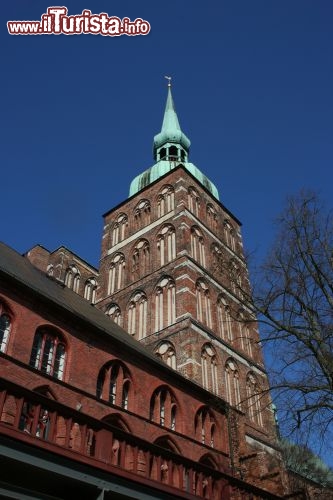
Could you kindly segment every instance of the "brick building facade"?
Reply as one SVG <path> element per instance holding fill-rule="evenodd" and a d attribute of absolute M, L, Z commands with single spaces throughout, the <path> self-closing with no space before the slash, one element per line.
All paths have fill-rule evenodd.
<path fill-rule="evenodd" d="M 169 86 L 162 130 L 154 139 L 154 156 L 156 164 L 133 181 L 128 199 L 104 215 L 100 265 L 97 269 L 63 246 L 51 253 L 39 244 L 22 257 L 4 245 L 0 246 L 0 302 L 1 368 L 0 431 L 4 439 L 1 452 L 7 459 L 4 492 L 19 491 L 33 498 L 82 498 L 178 498 L 247 499 L 281 498 L 290 493 L 287 478 L 278 449 L 275 424 L 255 319 L 242 303 L 240 291 L 249 285 L 239 222 L 219 200 L 217 189 L 188 159 L 190 141 L 180 129 Z M 303 498 L 301 492 L 291 497 Z"/>

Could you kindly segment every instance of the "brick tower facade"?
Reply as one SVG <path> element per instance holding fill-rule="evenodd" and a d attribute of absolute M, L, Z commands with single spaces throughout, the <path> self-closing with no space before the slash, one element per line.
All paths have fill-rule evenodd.
<path fill-rule="evenodd" d="M 188 159 L 190 142 L 180 128 L 169 84 L 167 100 L 161 132 L 154 139 L 154 156 L 156 164 L 133 180 L 128 199 L 105 214 L 104 219 L 97 305 L 119 325 L 154 354 L 180 373 L 226 401 L 232 407 L 236 421 L 238 466 L 254 478 L 259 474 L 268 474 L 276 460 L 275 444 L 276 440 L 275 420 L 268 392 L 268 381 L 265 371 L 256 322 L 248 309 L 243 305 L 241 293 L 248 286 L 248 273 L 244 257 L 240 222 L 219 200 L 218 189 Z"/>
<path fill-rule="evenodd" d="M 255 318 L 244 303 L 242 294 L 249 289 L 248 273 L 243 250 L 240 222 L 220 201 L 217 188 L 189 159 L 190 141 L 180 128 L 169 84 L 167 100 L 161 132 L 154 137 L 154 165 L 131 181 L 129 198 L 104 215 L 100 265 L 97 269 L 63 246 L 52 252 L 39 245 L 31 249 L 23 259 L 3 249 L 5 266 L 0 272 L 12 276 L 24 287 L 31 279 L 31 294 L 25 297 L 25 310 L 11 290 L 4 315 L 3 332 L 7 331 L 6 342 L 0 352 L 5 361 L 6 396 L 2 399 L 4 419 L 12 419 L 19 441 L 27 425 L 22 407 L 37 407 L 33 422 L 29 422 L 29 438 L 36 446 L 36 433 L 42 425 L 36 416 L 41 404 L 53 415 L 47 435 L 46 448 L 60 443 L 57 453 L 81 452 L 73 460 L 90 461 L 97 468 L 104 466 L 116 477 L 123 473 L 132 485 L 143 481 L 159 491 L 173 491 L 171 498 L 210 498 L 214 499 L 279 498 L 288 492 L 287 480 L 277 444 L 276 428 Z M 23 323 L 14 327 L 14 318 L 21 318 L 35 318 L 28 330 Z M 34 297 L 42 293 L 52 303 L 47 311 Z M 42 404 L 34 393 L 36 387 L 43 388 Z M 84 446 L 88 428 L 92 446 Z M 11 370 L 13 362 L 19 365 L 21 372 Z M 59 403 L 45 400 L 52 393 Z M 19 387 L 21 379 L 25 381 L 26 391 Z M 44 273 L 30 269 L 31 263 Z"/>

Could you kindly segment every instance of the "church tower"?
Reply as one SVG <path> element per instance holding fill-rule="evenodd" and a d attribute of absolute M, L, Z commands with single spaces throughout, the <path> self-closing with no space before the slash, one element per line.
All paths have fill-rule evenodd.
<path fill-rule="evenodd" d="M 263 361 L 256 321 L 243 303 L 242 294 L 248 287 L 248 273 L 244 257 L 240 221 L 220 202 L 217 188 L 189 159 L 190 141 L 180 127 L 169 81 L 167 98 L 161 131 L 154 137 L 153 150 L 155 164 L 132 180 L 128 199 L 105 214 L 100 268 L 97 306 L 134 338 L 171 367 L 228 403 L 231 410 L 231 431 L 238 443 L 236 461 L 254 481 L 257 474 L 264 475 L 273 469 L 276 434 L 274 416 L 267 391 L 268 383 Z"/>

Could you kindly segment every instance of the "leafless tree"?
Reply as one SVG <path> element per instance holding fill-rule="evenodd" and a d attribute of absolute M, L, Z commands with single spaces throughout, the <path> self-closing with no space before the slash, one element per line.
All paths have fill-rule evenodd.
<path fill-rule="evenodd" d="M 303 192 L 296 196 L 288 199 L 285 209 L 277 221 L 278 230 L 276 239 L 263 265 L 254 271 L 252 292 L 243 286 L 238 290 L 245 307 L 250 308 L 259 320 L 262 342 L 267 342 L 268 362 L 273 393 L 285 431 L 300 431 L 303 439 L 307 433 L 326 439 L 333 426 L 333 216 L 321 203 L 317 194 Z M 239 287 L 240 280 L 230 270 L 230 280 Z"/>

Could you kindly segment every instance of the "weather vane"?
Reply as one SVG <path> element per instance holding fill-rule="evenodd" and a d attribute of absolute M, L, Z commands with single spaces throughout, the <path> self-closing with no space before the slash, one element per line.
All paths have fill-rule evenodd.
<path fill-rule="evenodd" d="M 168 81 L 168 87 L 171 87 L 171 83 L 172 77 L 168 76 L 165 76 L 165 77 Z"/>

